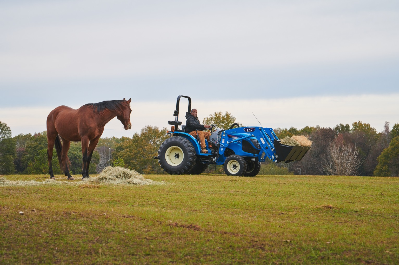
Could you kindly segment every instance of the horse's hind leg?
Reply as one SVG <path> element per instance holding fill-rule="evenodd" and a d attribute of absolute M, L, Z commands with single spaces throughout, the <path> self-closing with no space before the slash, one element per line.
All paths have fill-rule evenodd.
<path fill-rule="evenodd" d="M 47 152 L 48 158 L 48 162 L 50 178 L 53 179 L 55 178 L 53 173 L 52 164 L 53 149 L 55 140 L 55 136 L 54 138 L 47 135 L 48 137 L 48 148 Z"/>
<path fill-rule="evenodd" d="M 64 140 L 63 138 L 63 143 L 61 159 L 62 163 L 62 168 L 64 171 L 66 177 L 67 175 L 69 181 L 74 179 L 70 174 L 68 167 L 68 158 L 67 154 L 70 146 L 70 141 Z"/>
<path fill-rule="evenodd" d="M 47 151 L 48 159 L 48 163 L 50 178 L 53 179 L 55 178 L 54 175 L 52 167 L 52 162 L 54 143 L 55 145 L 56 138 L 58 134 L 54 125 L 53 116 L 54 116 L 52 111 L 48 116 L 47 119 L 46 125 L 47 129 L 47 135 L 48 147 Z"/>
<path fill-rule="evenodd" d="M 88 171 L 89 164 L 89 160 L 91 157 L 91 155 L 89 159 L 89 151 L 88 152 L 89 146 L 89 138 L 85 136 L 86 137 L 82 137 L 81 141 L 82 149 L 82 179 L 87 178 L 89 178 Z"/>

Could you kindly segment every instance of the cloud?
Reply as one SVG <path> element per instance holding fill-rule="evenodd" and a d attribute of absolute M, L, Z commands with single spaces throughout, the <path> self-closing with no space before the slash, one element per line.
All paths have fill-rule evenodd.
<path fill-rule="evenodd" d="M 390 95 L 397 92 L 399 64 L 399 9 L 396 1 L 381 0 L 329 1 L 264 1 L 256 0 L 244 1 L 162 1 L 158 0 L 142 1 L 117 0 L 113 1 L 1 1 L 0 9 L 0 106 L 14 110 L 50 108 L 60 105 L 72 105 L 76 107 L 91 102 L 132 97 L 135 104 L 143 106 L 149 102 L 159 102 L 158 106 L 167 106 L 180 94 L 190 95 L 198 102 L 237 102 L 237 106 L 253 100 L 261 100 L 265 106 L 274 106 L 277 113 L 289 102 L 293 104 L 294 98 L 326 98 L 370 94 Z M 288 126 L 294 126 L 295 121 L 285 117 Z M 139 128 L 144 125 L 144 121 L 138 123 Z M 42 130 L 42 125 L 33 130 Z"/>
<path fill-rule="evenodd" d="M 3 82 L 23 79 L 30 81 L 57 80 L 64 79 L 119 78 L 136 76 L 162 76 L 182 74 L 219 73 L 302 66 L 375 61 L 399 56 L 399 36 L 396 32 L 399 25 L 397 8 L 391 10 L 389 2 L 376 6 L 369 3 L 358 2 L 352 5 L 342 1 L 327 2 L 305 1 L 299 4 L 288 1 L 265 1 L 233 2 L 204 1 L 200 4 L 183 1 L 162 2 L 155 1 L 156 5 L 125 1 L 117 1 L 111 5 L 92 1 L 56 2 L 43 1 L 36 3 L 27 2 L 23 5 L 10 5 L 0 13 L 2 40 L 0 51 L 0 75 Z"/>

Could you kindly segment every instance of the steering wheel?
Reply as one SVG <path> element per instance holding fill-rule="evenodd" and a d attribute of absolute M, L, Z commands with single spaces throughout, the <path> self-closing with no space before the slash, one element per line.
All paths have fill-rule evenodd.
<path fill-rule="evenodd" d="M 215 126 L 215 124 L 212 124 L 210 130 L 211 134 L 212 133 Z"/>
<path fill-rule="evenodd" d="M 233 123 L 230 127 L 229 129 L 233 129 L 236 125 L 236 127 L 240 127 L 241 126 L 237 123 Z"/>

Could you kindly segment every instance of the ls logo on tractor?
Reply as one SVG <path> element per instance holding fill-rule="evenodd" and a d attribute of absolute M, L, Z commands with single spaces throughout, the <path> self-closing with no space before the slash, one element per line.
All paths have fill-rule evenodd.
<path fill-rule="evenodd" d="M 255 128 L 244 128 L 244 131 L 247 132 L 254 132 L 255 130 Z"/>

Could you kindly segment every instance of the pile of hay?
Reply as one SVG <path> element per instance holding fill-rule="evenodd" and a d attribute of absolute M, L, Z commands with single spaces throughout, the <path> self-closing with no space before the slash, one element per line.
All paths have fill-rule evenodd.
<path fill-rule="evenodd" d="M 294 136 L 290 137 L 286 136 L 288 137 L 283 138 L 280 142 L 285 145 L 294 146 L 304 146 L 309 147 L 312 145 L 312 141 L 311 141 L 305 136 Z"/>
<path fill-rule="evenodd" d="M 286 137 L 280 140 L 281 144 L 292 146 L 299 146 L 299 144 L 296 140 L 291 138 L 292 137 L 287 136 Z"/>
<path fill-rule="evenodd" d="M 139 173 L 133 170 L 131 170 L 121 167 L 114 167 L 108 166 L 96 177 L 91 178 L 87 181 L 98 184 L 125 184 L 144 185 L 157 184 L 161 184 L 150 179 L 146 179 Z"/>

